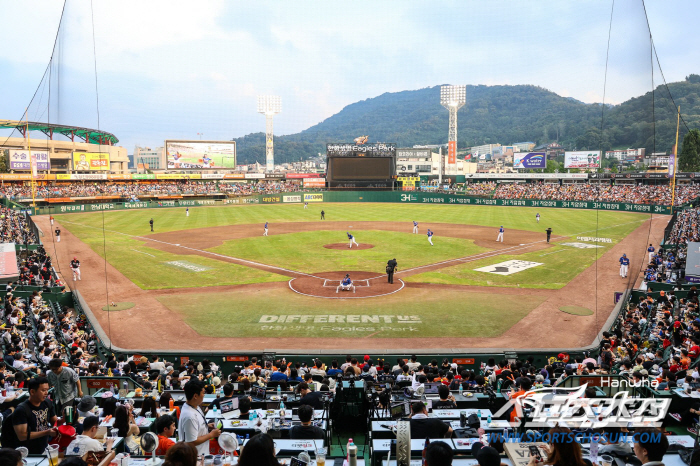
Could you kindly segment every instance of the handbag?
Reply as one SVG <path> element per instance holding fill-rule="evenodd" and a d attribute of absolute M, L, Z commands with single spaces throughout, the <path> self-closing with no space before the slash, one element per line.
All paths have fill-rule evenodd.
<path fill-rule="evenodd" d="M 105 458 L 110 452 L 102 450 L 104 451 L 100 451 L 94 452 L 93 451 L 86 453 L 85 461 L 89 466 L 97 466 L 100 462 L 104 460 Z"/>

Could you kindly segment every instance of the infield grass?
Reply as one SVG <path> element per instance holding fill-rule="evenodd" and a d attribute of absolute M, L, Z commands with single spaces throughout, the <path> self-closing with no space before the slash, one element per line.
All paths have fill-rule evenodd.
<path fill-rule="evenodd" d="M 251 336 L 317 338 L 325 337 L 352 338 L 386 338 L 443 337 L 494 337 L 502 334 L 545 300 L 545 296 L 519 295 L 507 295 L 495 296 L 491 293 L 470 292 L 451 289 L 436 293 L 432 290 L 407 288 L 396 294 L 379 298 L 346 300 L 314 298 L 297 295 L 283 288 L 265 290 L 264 304 L 256 294 L 240 291 L 206 294 L 207 306 L 202 306 L 202 296 L 195 294 L 164 295 L 157 298 L 164 305 L 181 314 L 186 323 L 200 334 L 215 337 L 247 337 Z M 421 323 L 398 324 L 395 317 L 392 323 L 302 323 L 290 324 L 260 323 L 261 315 L 335 315 L 373 315 L 418 316 Z"/>

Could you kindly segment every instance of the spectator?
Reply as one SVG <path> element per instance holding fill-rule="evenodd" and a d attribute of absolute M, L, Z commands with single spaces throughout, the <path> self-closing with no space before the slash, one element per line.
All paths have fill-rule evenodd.
<path fill-rule="evenodd" d="M 57 419 L 52 402 L 46 398 L 50 387 L 48 381 L 45 377 L 36 377 L 28 380 L 29 399 L 19 405 L 11 417 L 15 433 L 21 445 L 27 447 L 30 454 L 36 455 L 43 454 L 48 444 L 49 437 L 55 437 L 58 433 L 55 426 Z"/>
<path fill-rule="evenodd" d="M 552 441 L 545 447 L 547 455 L 547 460 L 541 464 L 555 466 L 592 466 L 592 463 L 587 459 L 583 458 L 580 443 L 573 441 L 567 441 L 567 435 L 574 436 L 570 429 L 557 426 L 549 430 Z M 528 466 L 536 466 L 540 464 L 535 457 L 531 457 Z M 559 434 L 557 437 L 551 434 Z"/>
<path fill-rule="evenodd" d="M 418 401 L 411 404 L 412 412 L 410 421 L 411 433 L 411 438 L 417 439 L 451 437 L 452 433 L 452 428 L 441 420 L 434 418 L 428 418 L 427 408 L 423 402 Z"/>
<path fill-rule="evenodd" d="M 669 446 L 668 438 L 658 429 L 654 428 L 641 428 L 635 430 L 634 454 L 645 465 L 663 466 L 663 458 Z"/>
<path fill-rule="evenodd" d="M 23 466 L 23 462 L 22 455 L 20 451 L 10 448 L 0 448 L 0 466 Z"/>
<path fill-rule="evenodd" d="M 448 386 L 444 385 L 438 386 L 439 401 L 433 402 L 433 409 L 453 409 L 457 408 L 455 397 L 451 394 Z"/>
<path fill-rule="evenodd" d="M 170 439 L 175 436 L 174 435 L 176 427 L 176 419 L 169 415 L 164 415 L 159 417 L 155 424 L 156 432 L 159 440 L 158 447 L 156 450 L 156 455 L 161 456 L 165 455 L 169 449 L 175 445 L 175 442 Z"/>
<path fill-rule="evenodd" d="M 207 425 L 204 415 L 200 407 L 203 401 L 205 393 L 205 384 L 197 379 L 191 379 L 184 387 L 186 402 L 183 406 L 181 411 L 178 431 L 182 441 L 189 443 L 197 449 L 198 455 L 205 455 L 208 451 L 208 441 L 213 438 L 217 438 L 220 434 L 219 430 Z M 209 432 L 209 426 L 213 429 Z"/>
<path fill-rule="evenodd" d="M 103 444 L 99 441 L 95 439 L 100 421 L 97 416 L 89 416 L 84 419 L 83 424 L 83 433 L 79 435 L 70 443 L 66 449 L 66 455 L 69 456 L 73 455 L 78 456 L 82 456 L 88 452 L 96 452 L 104 450 Z M 111 437 L 106 440 L 105 445 L 107 452 L 112 449 L 114 438 Z"/>
<path fill-rule="evenodd" d="M 308 405 L 301 405 L 298 409 L 297 414 L 302 425 L 293 426 L 290 433 L 290 438 L 295 439 L 317 439 L 321 440 L 324 439 L 325 435 L 324 431 L 320 428 L 313 425 L 314 412 L 314 408 Z"/>
<path fill-rule="evenodd" d="M 275 456 L 275 450 L 274 443 L 271 437 L 267 433 L 262 433 L 252 437 L 246 444 L 239 458 L 238 466 L 279 466 L 279 462 Z"/>
<path fill-rule="evenodd" d="M 68 367 L 63 367 L 63 362 L 60 358 L 55 358 L 50 361 L 49 365 L 50 371 L 46 374 L 50 384 L 54 389 L 54 396 L 57 401 L 57 411 L 61 413 L 64 406 L 72 406 L 76 397 L 82 397 L 82 389 L 79 380 L 78 374 L 72 369 Z"/>
<path fill-rule="evenodd" d="M 197 452 L 197 448 L 190 443 L 183 442 L 181 443 L 177 443 L 167 450 L 163 465 L 164 466 L 197 466 L 198 455 Z"/>
<path fill-rule="evenodd" d="M 452 466 L 453 454 L 453 449 L 444 442 L 431 442 L 426 450 L 425 461 L 426 466 Z M 492 466 L 490 465 L 483 465 L 479 464 L 483 466 Z"/>

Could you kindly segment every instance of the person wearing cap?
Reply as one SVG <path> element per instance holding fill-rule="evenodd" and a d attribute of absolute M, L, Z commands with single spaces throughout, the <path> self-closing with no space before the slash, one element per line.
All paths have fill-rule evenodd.
<path fill-rule="evenodd" d="M 63 361 L 59 358 L 54 358 L 49 363 L 49 369 L 47 376 L 49 383 L 54 389 L 54 397 L 57 403 L 57 411 L 61 412 L 64 406 L 72 406 L 73 402 L 76 397 L 82 397 L 83 393 L 78 375 L 74 370 L 68 367 L 63 367 Z"/>
<path fill-rule="evenodd" d="M 471 452 L 473 457 L 478 461 L 479 466 L 501 466 L 501 458 L 497 450 L 493 447 L 487 446 L 480 442 L 475 442 L 472 446 Z"/>
<path fill-rule="evenodd" d="M 93 396 L 85 395 L 81 397 L 79 402 L 77 406 L 78 418 L 82 417 L 95 416 L 95 415 L 92 411 L 96 405 L 96 400 Z"/>
<path fill-rule="evenodd" d="M 621 278 L 626 278 L 628 273 L 628 270 L 630 262 L 626 255 L 627 254 L 623 254 L 621 258 L 619 259 L 620 267 L 620 274 Z"/>
<path fill-rule="evenodd" d="M 71 259 L 70 265 L 70 269 L 71 267 L 73 277 L 73 281 L 76 281 L 77 276 L 77 280 L 81 280 L 80 265 L 80 261 L 76 258 L 78 257 L 74 257 L 72 261 Z"/>
<path fill-rule="evenodd" d="M 352 283 L 352 281 L 348 273 L 345 277 L 341 282 L 340 285 L 337 287 L 336 292 L 337 293 L 341 290 L 347 291 L 351 290 L 355 293 L 355 287 Z"/>

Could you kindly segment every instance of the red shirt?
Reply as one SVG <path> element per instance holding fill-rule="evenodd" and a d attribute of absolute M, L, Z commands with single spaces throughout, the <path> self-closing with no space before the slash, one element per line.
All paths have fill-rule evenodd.
<path fill-rule="evenodd" d="M 175 445 L 175 442 L 166 437 L 159 435 L 158 436 L 159 442 L 158 447 L 156 450 L 156 455 L 161 456 L 165 455 L 168 449 Z"/>

